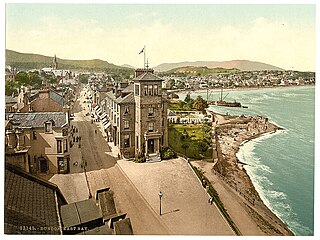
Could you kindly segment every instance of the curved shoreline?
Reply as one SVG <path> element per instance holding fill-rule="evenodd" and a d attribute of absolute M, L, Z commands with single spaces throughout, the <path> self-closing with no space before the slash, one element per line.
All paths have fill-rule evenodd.
<path fill-rule="evenodd" d="M 226 121 L 222 115 L 217 114 L 214 116 L 221 120 L 225 120 L 222 124 L 218 124 L 214 126 L 216 134 L 215 138 L 218 158 L 216 163 L 213 169 L 222 175 L 227 179 L 228 184 L 251 198 L 254 203 L 253 209 L 275 228 L 275 230 L 268 233 L 271 235 L 294 235 L 279 217 L 266 206 L 257 190 L 256 189 L 249 175 L 244 167 L 244 163 L 239 160 L 237 156 L 241 146 L 250 141 L 258 138 L 266 134 L 271 134 L 283 129 L 268 121 L 268 119 L 260 116 L 240 117 L 233 116 L 231 120 Z"/>
<path fill-rule="evenodd" d="M 315 87 L 315 85 L 291 85 L 287 86 L 276 86 L 258 87 L 250 87 L 252 88 L 247 87 L 239 88 L 224 88 L 223 91 L 226 92 L 230 92 L 247 91 L 251 91 L 269 89 L 279 89 L 284 88 L 282 89 L 293 88 L 298 88 L 311 87 Z M 207 91 L 207 89 L 199 89 L 189 90 L 181 89 L 183 90 L 177 89 L 173 90 L 168 90 L 177 94 L 186 94 L 192 91 L 192 93 L 206 93 Z M 208 88 L 209 91 L 212 91 L 216 90 L 220 92 L 221 89 L 219 88 Z"/>

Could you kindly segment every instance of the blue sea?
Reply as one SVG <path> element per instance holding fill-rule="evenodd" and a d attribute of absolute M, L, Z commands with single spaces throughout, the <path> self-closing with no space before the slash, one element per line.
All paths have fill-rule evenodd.
<path fill-rule="evenodd" d="M 225 101 L 238 101 L 249 108 L 230 108 L 215 106 L 209 108 L 219 113 L 235 115 L 243 114 L 248 115 L 263 115 L 268 117 L 270 121 L 286 129 L 273 134 L 266 134 L 252 141 L 248 142 L 242 146 L 237 154 L 239 160 L 248 164 L 245 168 L 265 204 L 280 218 L 285 222 L 295 235 L 302 236 L 310 236 L 314 235 L 314 176 L 315 122 L 315 87 L 305 86 L 307 87 L 295 87 L 263 89 L 244 91 L 234 91 L 224 92 Z M 221 91 L 219 90 L 209 92 L 209 100 L 218 100 Z M 193 92 L 190 97 L 195 98 L 199 95 L 206 99 L 207 97 L 207 92 Z M 179 98 L 183 100 L 186 94 L 179 94 Z"/>

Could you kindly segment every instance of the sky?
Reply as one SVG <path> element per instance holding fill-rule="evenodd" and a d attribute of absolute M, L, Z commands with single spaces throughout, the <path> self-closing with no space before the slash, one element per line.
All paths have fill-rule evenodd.
<path fill-rule="evenodd" d="M 143 54 L 138 54 L 145 44 L 146 55 L 151 66 L 156 66 L 162 63 L 188 61 L 211 61 L 248 60 L 262 62 L 286 69 L 305 71 L 315 71 L 316 47 L 316 6 L 311 4 L 273 4 L 269 5 L 221 4 L 118 4 L 38 4 L 7 3 L 5 10 L 6 37 L 5 42 L 6 49 L 27 53 L 36 53 L 66 59 L 101 59 L 117 65 L 128 64 L 138 67 L 143 67 Z"/>

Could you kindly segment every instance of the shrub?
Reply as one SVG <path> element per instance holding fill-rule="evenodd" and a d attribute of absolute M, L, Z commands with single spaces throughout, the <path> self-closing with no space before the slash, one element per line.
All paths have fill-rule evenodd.
<path fill-rule="evenodd" d="M 177 156 L 177 154 L 172 150 L 168 147 L 164 147 L 160 149 L 160 155 L 162 160 L 170 159 L 178 157 Z"/>

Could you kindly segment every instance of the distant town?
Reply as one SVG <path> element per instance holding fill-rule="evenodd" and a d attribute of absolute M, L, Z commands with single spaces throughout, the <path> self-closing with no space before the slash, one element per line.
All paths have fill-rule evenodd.
<path fill-rule="evenodd" d="M 262 88 L 315 85 L 315 73 L 279 70 L 244 71 L 220 68 L 201 74 L 201 68 L 156 72 L 146 64 L 139 69 L 117 68 L 95 71 L 61 67 L 57 57 L 53 56 L 46 67 L 26 69 L 29 62 L 23 62 L 23 70 L 19 69 L 19 64 L 7 65 L 5 69 L 5 221 L 5 234 L 129 234 L 246 235 L 292 235 L 291 231 L 263 203 L 243 169 L 243 164 L 237 160 L 235 155 L 241 143 L 267 132 L 273 132 L 281 129 L 268 121 L 268 116 L 232 116 L 215 113 L 207 108 L 212 104 L 230 107 L 239 106 L 220 100 L 210 101 L 201 97 L 191 98 L 190 91 L 215 89 Z M 228 202 L 229 194 L 238 202 L 240 211 L 249 212 L 242 221 Z M 176 96 L 178 91 L 186 91 L 187 95 L 183 100 Z"/>

